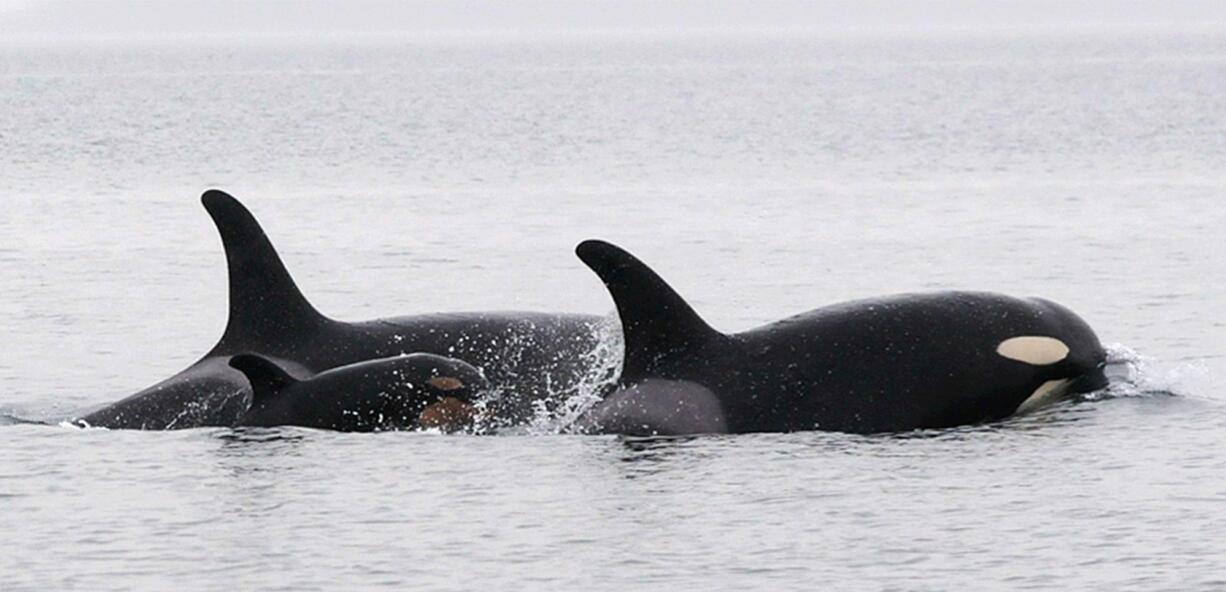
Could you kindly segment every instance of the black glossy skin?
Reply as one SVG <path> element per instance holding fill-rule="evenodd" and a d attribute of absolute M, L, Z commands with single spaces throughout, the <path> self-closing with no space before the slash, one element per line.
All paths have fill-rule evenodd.
<path fill-rule="evenodd" d="M 210 190 L 201 199 L 218 227 L 226 253 L 229 275 L 230 314 L 224 336 L 205 356 L 180 373 L 117 402 L 78 417 L 77 424 L 120 429 L 166 429 L 233 425 L 249 405 L 251 390 L 243 375 L 226 364 L 229 356 L 250 351 L 272 359 L 299 378 L 356 362 L 418 352 L 461 358 L 482 369 L 495 390 L 506 394 L 489 405 L 496 424 L 514 424 L 532 416 L 532 402 L 580 380 L 588 370 L 585 354 L 596 348 L 599 316 L 526 312 L 486 312 L 419 315 L 353 323 L 329 319 L 315 310 L 298 289 L 256 220 L 236 199 L 220 191 Z"/>
<path fill-rule="evenodd" d="M 1105 353 L 1091 328 L 1070 310 L 1049 301 L 975 292 L 948 292 L 891 296 L 825 307 L 742 333 L 727 335 L 709 328 L 661 278 L 627 252 L 607 243 L 587 240 L 576 252 L 604 280 L 618 307 L 626 339 L 626 358 L 619 388 L 590 414 L 585 426 L 587 430 L 661 434 L 698 431 L 783 432 L 814 429 L 859 433 L 889 432 L 977 423 L 1005 418 L 1048 380 L 1074 379 L 1073 390 L 1082 392 L 1102 387 Z M 1035 366 L 997 354 L 999 343 L 1017 336 L 1048 336 L 1062 340 L 1071 351 L 1062 362 Z M 701 416 L 684 421 L 652 421 L 685 403 L 698 410 L 712 394 L 722 416 L 717 423 Z M 612 406 L 633 399 L 633 422 L 626 421 L 627 411 Z M 654 408 L 653 395 L 662 395 L 667 403 Z"/>
<path fill-rule="evenodd" d="M 255 386 L 254 402 L 235 425 L 242 426 L 297 426 L 351 432 L 363 432 L 414 429 L 419 428 L 418 418 L 426 407 L 449 396 L 469 404 L 490 385 L 475 367 L 456 359 L 429 354 L 412 355 L 360 362 L 325 371 L 303 381 L 293 381 L 281 388 L 271 386 L 259 374 L 265 370 L 256 356 L 236 356 L 230 363 L 246 372 Z M 443 377 L 449 382 L 436 384 L 431 381 Z"/>

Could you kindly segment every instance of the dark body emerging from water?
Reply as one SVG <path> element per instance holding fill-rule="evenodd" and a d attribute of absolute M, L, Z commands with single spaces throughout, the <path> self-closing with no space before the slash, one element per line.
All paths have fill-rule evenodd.
<path fill-rule="evenodd" d="M 590 353 L 597 347 L 599 316 L 526 312 L 449 313 L 401 317 L 353 323 L 331 319 L 318 312 L 302 295 L 257 221 L 236 199 L 220 191 L 210 190 L 201 199 L 221 234 L 228 264 L 230 309 L 226 330 L 217 344 L 198 361 L 180 373 L 113 404 L 80 416 L 75 423 L 98 427 L 138 429 L 166 429 L 233 425 L 250 406 L 251 388 L 244 375 L 227 364 L 231 355 L 253 352 L 274 361 L 294 377 L 302 380 L 316 373 L 357 362 L 414 353 L 429 353 L 461 359 L 481 369 L 499 397 L 489 403 L 489 420 L 496 425 L 516 424 L 531 417 L 533 402 L 574 386 L 589 372 Z"/>
<path fill-rule="evenodd" d="M 991 293 L 955 292 L 893 296 L 829 306 L 742 333 L 727 335 L 710 328 L 657 274 L 627 252 L 607 243 L 589 240 L 577 247 L 578 256 L 601 277 L 617 305 L 625 336 L 625 359 L 619 387 L 581 421 L 583 430 L 643 434 L 774 432 L 813 429 L 863 433 L 935 428 L 997 420 L 1076 391 L 1089 391 L 1103 386 L 1102 366 L 1106 357 L 1097 337 L 1084 321 L 1064 307 L 1042 299 L 1020 299 Z"/>
<path fill-rule="evenodd" d="M 244 354 L 232 357 L 229 364 L 247 376 L 253 390 L 252 404 L 235 425 L 264 427 L 297 426 L 351 432 L 387 431 L 439 426 L 429 423 L 440 415 L 448 424 L 465 424 L 476 415 L 475 398 L 490 386 L 478 369 L 463 361 L 430 354 L 417 354 L 366 361 L 331 369 L 301 381 L 294 378 L 268 359 L 258 355 Z"/>

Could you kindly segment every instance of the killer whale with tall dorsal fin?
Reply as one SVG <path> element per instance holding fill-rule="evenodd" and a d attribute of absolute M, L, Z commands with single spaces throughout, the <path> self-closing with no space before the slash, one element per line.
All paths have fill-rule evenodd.
<path fill-rule="evenodd" d="M 318 312 L 301 293 L 259 223 L 239 201 L 220 190 L 208 190 L 200 198 L 220 233 L 228 265 L 229 317 L 221 339 L 203 357 L 178 374 L 123 399 L 77 417 L 72 423 L 82 426 L 127 429 L 167 429 L 233 425 L 248 409 L 252 389 L 244 375 L 227 364 L 232 354 L 255 353 L 275 361 L 291 375 L 301 379 L 326 370 L 358 362 L 413 353 L 430 353 L 461 359 L 480 368 L 501 397 L 489 402 L 487 413 L 496 424 L 518 424 L 532 417 L 534 403 L 582 382 L 590 369 L 589 353 L 598 348 L 601 318 L 592 315 L 525 312 L 485 312 L 428 314 L 352 323 L 334 320 Z"/>
<path fill-rule="evenodd" d="M 618 386 L 577 422 L 577 432 L 664 435 L 822 430 L 857 433 L 894 432 L 988 422 L 1030 410 L 1074 392 L 1087 392 L 1106 386 L 1102 371 L 1106 355 L 1096 335 L 1082 319 L 1062 306 L 1043 299 L 1023 299 L 982 292 L 946 292 L 900 295 L 827 306 L 738 334 L 724 334 L 710 327 L 661 277 L 629 253 L 609 243 L 591 240 L 579 244 L 575 253 L 602 279 L 615 303 L 624 335 L 624 363 Z"/>

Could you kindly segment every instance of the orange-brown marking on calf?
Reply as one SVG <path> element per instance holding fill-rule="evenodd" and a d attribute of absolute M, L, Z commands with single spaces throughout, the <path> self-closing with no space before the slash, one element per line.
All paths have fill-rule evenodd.
<path fill-rule="evenodd" d="M 419 415 L 419 425 L 424 428 L 437 428 L 443 431 L 454 431 L 465 428 L 472 423 L 475 418 L 477 411 L 474 406 L 453 397 L 447 397 L 426 407 Z"/>
<path fill-rule="evenodd" d="M 440 376 L 429 379 L 429 384 L 440 390 L 449 391 L 459 389 L 464 387 L 464 383 L 457 378 L 448 376 Z"/>

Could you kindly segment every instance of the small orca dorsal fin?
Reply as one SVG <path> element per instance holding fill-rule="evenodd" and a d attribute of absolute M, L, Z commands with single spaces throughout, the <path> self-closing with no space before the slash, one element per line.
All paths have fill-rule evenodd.
<path fill-rule="evenodd" d="M 243 373 L 251 384 L 253 393 L 252 406 L 268 400 L 287 387 L 299 382 L 281 367 L 271 360 L 262 356 L 254 354 L 239 354 L 230 358 L 229 365 Z"/>
<path fill-rule="evenodd" d="M 305 298 L 284 266 L 279 256 L 256 219 L 238 200 L 223 191 L 212 189 L 203 194 L 201 201 L 214 221 L 222 240 L 227 260 L 229 284 L 229 315 L 226 328 L 218 348 L 225 344 L 235 347 L 284 343 L 289 332 L 308 331 L 328 322 Z"/>
<path fill-rule="evenodd" d="M 642 262 L 626 251 L 612 244 L 597 240 L 587 240 L 577 246 L 575 254 L 601 278 L 613 298 L 622 324 L 625 346 L 622 381 L 633 381 L 648 375 L 660 361 L 693 349 L 722 334 L 712 328 L 658 275 Z"/>

